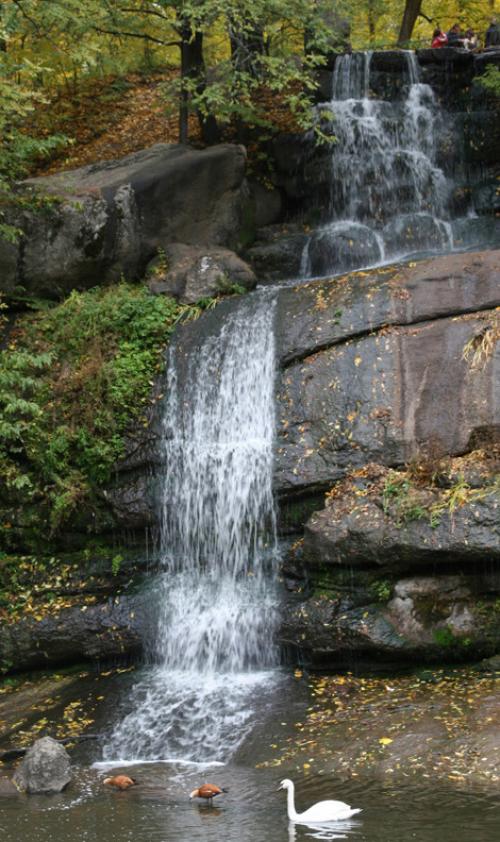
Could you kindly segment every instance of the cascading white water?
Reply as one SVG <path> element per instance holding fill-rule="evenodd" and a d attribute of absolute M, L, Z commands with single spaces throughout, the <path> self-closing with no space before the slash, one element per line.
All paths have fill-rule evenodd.
<path fill-rule="evenodd" d="M 307 274 L 320 274 L 371 265 L 421 250 L 447 250 L 453 246 L 447 206 L 453 186 L 438 164 L 437 138 L 442 119 L 432 89 L 420 81 L 418 64 L 414 52 L 404 52 L 406 67 L 406 95 L 400 102 L 373 98 L 370 89 L 371 52 L 340 56 L 336 60 L 332 84 L 332 100 L 326 105 L 333 114 L 333 129 L 336 139 L 332 151 L 332 170 L 330 204 L 331 222 L 323 226 L 312 235 L 303 256 L 302 265 Z"/>
<path fill-rule="evenodd" d="M 243 299 L 215 335 L 209 336 L 196 354 L 191 351 L 187 361 L 177 359 L 182 352 L 173 344 L 168 361 L 168 394 L 163 423 L 165 467 L 162 495 L 162 557 L 165 571 L 156 587 L 160 590 L 160 611 L 153 664 L 133 690 L 129 715 L 116 727 L 104 752 L 105 759 L 172 759 L 201 762 L 225 760 L 243 740 L 252 711 L 252 696 L 261 692 L 272 676 L 277 657 L 273 634 L 277 618 L 276 568 L 277 564 L 276 526 L 272 492 L 272 449 L 274 433 L 274 296 L 269 292 Z M 179 382 L 179 363 L 184 366 L 181 390 Z"/>

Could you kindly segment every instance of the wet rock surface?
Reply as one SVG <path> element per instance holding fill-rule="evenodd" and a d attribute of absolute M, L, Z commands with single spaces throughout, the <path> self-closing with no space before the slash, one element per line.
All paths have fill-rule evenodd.
<path fill-rule="evenodd" d="M 364 781 L 382 780 L 389 787 L 399 782 L 442 783 L 455 787 L 474 786 L 496 789 L 500 778 L 499 727 L 500 723 L 500 681 L 498 676 L 485 676 L 472 669 L 429 669 L 401 676 L 321 675 L 309 677 L 297 670 L 297 684 L 308 682 L 312 700 L 306 715 L 295 727 L 295 733 L 285 741 L 277 739 L 273 758 L 260 764 L 260 768 L 278 767 L 300 769 L 301 775 L 315 779 L 332 768 L 340 781 L 359 778 Z"/>
<path fill-rule="evenodd" d="M 64 747 L 48 736 L 36 741 L 28 751 L 16 772 L 13 779 L 15 785 L 21 790 L 31 794 L 52 793 L 61 792 L 71 782 L 72 778 L 70 758 Z"/>
<path fill-rule="evenodd" d="M 356 223 L 343 222 L 330 224 L 316 230 L 312 235 L 307 247 L 308 276 L 319 276 L 327 274 L 332 266 L 338 267 L 338 271 L 346 271 L 362 266 L 374 265 L 382 256 L 378 240 L 374 232 L 366 226 Z"/>
<path fill-rule="evenodd" d="M 332 345 L 372 332 L 387 325 L 407 325 L 494 308 L 500 305 L 500 251 L 486 251 L 466 254 L 453 254 L 410 263 L 357 272 L 330 279 L 311 281 L 279 290 L 277 322 L 277 342 L 280 361 L 285 364 L 304 358 Z"/>
<path fill-rule="evenodd" d="M 17 669 L 23 669 L 88 660 L 109 660 L 141 653 L 144 640 L 144 629 L 147 613 L 144 609 L 144 597 L 122 596 L 93 606 L 78 605 L 62 610 L 55 615 L 44 616 L 40 620 L 25 618 L 0 628 L 0 659 L 5 662 L 15 664 Z"/>
<path fill-rule="evenodd" d="M 276 486 L 282 494 L 316 489 L 342 477 L 348 467 L 359 467 L 371 461 L 387 465 L 404 464 L 431 441 L 436 453 L 460 454 L 472 449 L 474 440 L 497 440 L 500 424 L 499 410 L 498 347 L 493 340 L 492 354 L 481 367 L 473 368 L 465 348 L 481 344 L 481 337 L 496 336 L 498 318 L 491 309 L 499 305 L 499 252 L 439 258 L 398 271 L 363 273 L 328 283 L 320 281 L 280 292 L 278 324 L 278 347 L 284 359 L 302 358 L 286 367 L 282 375 L 278 398 L 279 435 L 276 463 Z"/>

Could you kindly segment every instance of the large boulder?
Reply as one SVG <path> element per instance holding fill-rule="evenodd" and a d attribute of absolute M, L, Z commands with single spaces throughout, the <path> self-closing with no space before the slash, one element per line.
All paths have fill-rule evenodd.
<path fill-rule="evenodd" d="M 210 297 L 224 292 L 228 292 L 236 286 L 249 290 L 256 286 L 256 277 L 250 266 L 231 250 L 223 248 L 193 246 L 180 243 L 173 243 L 166 246 L 163 252 L 151 261 L 146 270 L 147 283 L 154 294 L 166 294 L 177 298 L 184 303 L 194 303 L 205 297 Z"/>
<path fill-rule="evenodd" d="M 270 225 L 258 231 L 256 240 L 246 252 L 245 256 L 255 271 L 260 281 L 274 281 L 286 279 L 295 279 L 304 273 L 304 251 L 310 238 L 302 225 L 295 224 L 293 225 Z"/>
<path fill-rule="evenodd" d="M 60 296 L 75 288 L 87 288 L 103 282 L 139 276 L 150 259 L 169 242 L 193 244 L 232 246 L 237 244 L 248 198 L 245 180 L 245 152 L 244 147 L 226 144 L 199 151 L 180 145 L 160 144 L 118 160 L 91 165 L 54 175 L 27 180 L 20 187 L 24 199 L 32 197 L 33 209 L 12 211 L 12 222 L 24 232 L 21 248 L 0 242 L 0 265 L 4 270 L 0 288 L 8 292 L 17 284 L 38 295 Z"/>
<path fill-rule="evenodd" d="M 423 458 L 409 469 L 397 471 L 371 464 L 353 472 L 327 494 L 325 508 L 314 513 L 307 522 L 297 559 L 295 549 L 285 566 L 290 587 L 297 589 L 293 580 L 298 578 L 306 599 L 286 612 L 282 632 L 286 640 L 292 640 L 312 662 L 347 663 L 353 654 L 398 663 L 413 659 L 421 661 L 456 660 L 496 652 L 500 631 L 500 498 L 498 491 L 499 447 L 492 447 L 452 459 Z"/>
<path fill-rule="evenodd" d="M 28 750 L 23 760 L 15 773 L 13 780 L 17 788 L 32 794 L 42 794 L 58 793 L 65 789 L 72 779 L 70 758 L 63 746 L 50 737 L 44 737 L 33 744 Z"/>

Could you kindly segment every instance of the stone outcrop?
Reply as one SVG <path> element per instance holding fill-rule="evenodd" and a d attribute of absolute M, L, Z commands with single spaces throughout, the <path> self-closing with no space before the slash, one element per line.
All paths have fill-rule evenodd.
<path fill-rule="evenodd" d="M 153 294 L 164 294 L 172 296 L 184 303 L 195 303 L 204 297 L 212 297 L 224 292 L 228 292 L 235 286 L 241 287 L 245 290 L 251 290 L 256 284 L 256 277 L 251 267 L 230 249 L 194 246 L 181 243 L 171 243 L 155 258 L 149 263 L 146 272 L 146 281 Z"/>
<path fill-rule="evenodd" d="M 160 144 L 118 160 L 86 166 L 76 170 L 26 181 L 19 187 L 24 198 L 32 197 L 33 209 L 13 210 L 9 220 L 23 231 L 24 235 L 15 246 L 0 239 L 0 267 L 1 289 L 9 294 L 19 285 L 28 292 L 49 297 L 62 296 L 74 288 L 87 288 L 125 276 L 132 280 L 142 274 L 148 261 L 170 242 L 206 245 L 235 246 L 238 242 L 249 197 L 245 179 L 245 150 L 242 146 L 221 145 L 200 151 L 179 145 Z"/>
<path fill-rule="evenodd" d="M 142 593 L 100 598 L 93 604 L 80 603 L 53 613 L 44 613 L 44 608 L 40 606 L 38 619 L 28 616 L 0 625 L 0 663 L 15 665 L 16 671 L 84 661 L 94 661 L 105 662 L 141 654 L 145 638 L 152 632 L 151 625 L 154 621 L 154 599 L 147 589 Z"/>
<path fill-rule="evenodd" d="M 303 657 L 317 664 L 347 665 L 353 657 L 392 664 L 473 658 L 496 653 L 500 636 L 500 495 L 495 484 L 474 491 L 460 480 L 458 500 L 453 508 L 453 486 L 440 507 L 445 492 L 421 487 L 411 490 L 406 482 L 400 486 L 400 511 L 388 495 L 398 475 L 372 466 L 370 472 L 357 471 L 349 482 L 338 485 L 324 510 L 314 513 L 307 523 L 299 556 L 290 567 L 292 592 L 296 587 L 293 577 L 301 570 L 300 589 L 306 591 L 306 600 L 291 604 L 282 628 L 283 640 L 299 647 Z M 489 482 L 498 477 L 498 464 Z M 385 499 L 380 477 L 385 478 Z"/>
<path fill-rule="evenodd" d="M 58 793 L 65 789 L 72 779 L 70 758 L 63 746 L 50 737 L 44 737 L 33 744 L 27 752 L 23 760 L 15 773 L 13 780 L 16 786 L 21 790 L 31 794 L 45 794 Z"/>
<path fill-rule="evenodd" d="M 353 494 L 345 494 L 337 507 L 331 506 L 313 514 L 306 524 L 304 542 L 304 557 L 314 565 L 343 565 L 355 568 L 370 565 L 389 567 L 393 570 L 412 571 L 438 565 L 456 564 L 466 569 L 474 569 L 475 565 L 488 558 L 493 562 L 500 563 L 500 496 L 497 490 L 488 491 L 468 504 L 457 505 L 456 510 L 445 509 L 433 519 L 415 495 L 415 519 L 400 522 L 385 511 L 380 501 L 355 496 L 362 493 L 359 489 Z"/>
<path fill-rule="evenodd" d="M 497 439 L 500 429 L 500 384 L 498 376 L 498 350 L 477 369 L 463 355 L 468 343 L 479 345 L 484 337 L 495 334 L 498 322 L 494 310 L 500 303 L 500 252 L 486 252 L 437 258 L 414 265 L 358 273 L 333 281 L 317 281 L 279 291 L 277 332 L 279 353 L 286 366 L 280 380 L 278 414 L 280 425 L 276 464 L 276 488 L 283 494 L 311 491 L 341 478 L 348 469 L 373 462 L 391 466 L 405 463 L 431 442 L 435 453 L 459 454 L 474 448 L 477 442 Z"/>

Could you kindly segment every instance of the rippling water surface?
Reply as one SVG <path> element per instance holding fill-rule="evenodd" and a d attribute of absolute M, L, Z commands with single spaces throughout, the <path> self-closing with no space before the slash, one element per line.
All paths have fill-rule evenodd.
<path fill-rule="evenodd" d="M 281 775 L 267 770 L 261 771 L 237 764 L 211 771 L 209 776 L 229 786 L 229 793 L 212 806 L 190 802 L 187 795 L 200 779 L 200 773 L 151 764 L 135 770 L 141 786 L 124 793 L 107 791 L 83 772 L 74 788 L 80 791 L 46 798 L 34 797 L 0 804 L 0 826 L 3 840 L 67 842 L 74 840 L 94 842 L 184 842 L 227 840 L 231 842 L 287 842 L 312 839 L 344 839 L 392 842 L 414 839 L 424 842 L 482 842 L 498 840 L 500 825 L 500 798 L 471 791 L 459 792 L 433 786 L 423 787 L 392 788 L 365 782 L 341 784 L 332 777 L 297 779 L 299 810 L 316 800 L 332 796 L 363 807 L 363 812 L 354 819 L 318 828 L 289 824 L 286 817 L 285 793 L 275 791 Z"/>

